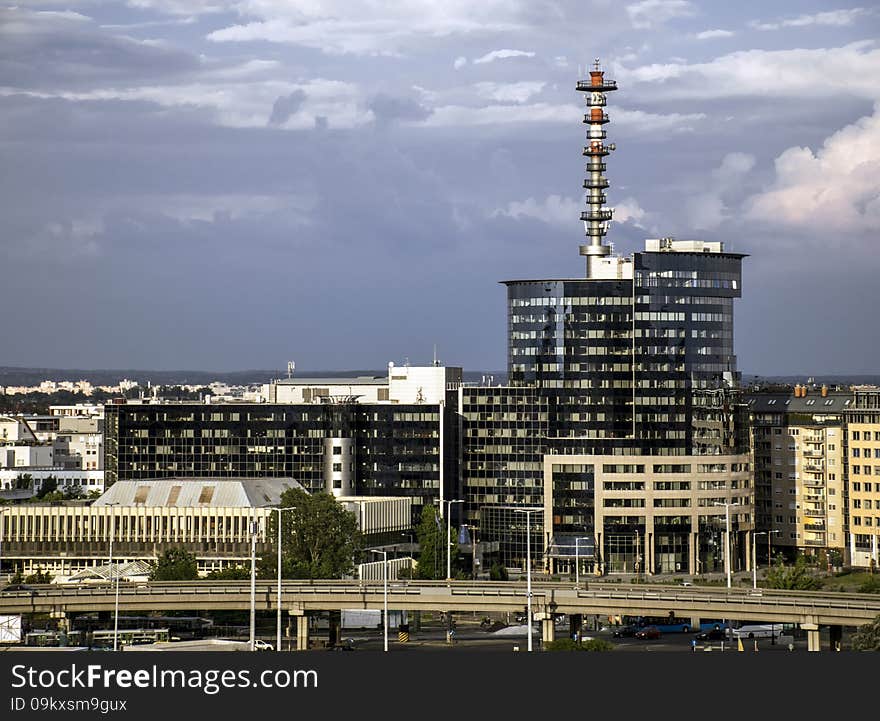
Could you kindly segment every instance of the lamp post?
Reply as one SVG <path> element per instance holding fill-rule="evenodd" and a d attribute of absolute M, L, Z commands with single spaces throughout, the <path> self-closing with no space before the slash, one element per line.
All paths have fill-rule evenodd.
<path fill-rule="evenodd" d="M 3 515 L 5 512 L 11 510 L 9 507 L 0 509 L 0 579 L 2 579 L 2 544 L 4 539 L 5 531 L 5 519 Z"/>
<path fill-rule="evenodd" d="M 281 612 L 282 594 L 282 590 L 281 586 L 282 580 L 281 572 L 282 566 L 281 537 L 282 516 L 284 511 L 292 510 L 296 507 L 277 507 L 274 509 L 278 514 L 277 545 L 277 615 L 276 642 L 276 651 L 281 651 L 281 628 L 282 616 Z"/>
<path fill-rule="evenodd" d="M 118 612 L 119 590 L 119 574 L 118 571 L 115 575 L 114 623 L 113 644 L 113 650 L 118 651 Z M 111 509 L 111 525 L 109 541 L 109 572 L 112 577 L 113 571 L 113 545 L 115 533 L 115 511 Z M 119 505 L 119 503 L 108 503 L 107 506 L 114 507 Z"/>
<path fill-rule="evenodd" d="M 256 587 L 255 583 L 256 577 L 256 520 L 252 517 L 250 523 L 251 547 L 250 597 L 249 643 L 249 651 L 255 651 L 255 613 Z"/>
<path fill-rule="evenodd" d="M 372 553 L 382 554 L 383 558 L 383 600 L 384 636 L 384 651 L 388 652 L 388 572 L 387 551 L 376 549 L 370 549 Z"/>
<path fill-rule="evenodd" d="M 463 503 L 464 501 L 460 499 L 452 499 L 448 500 L 440 499 L 441 503 L 446 503 L 447 519 L 447 542 L 446 546 L 447 566 L 447 580 L 451 580 L 451 504 L 458 503 Z"/>
<path fill-rule="evenodd" d="M 513 509 L 518 513 L 524 513 L 526 516 L 526 545 L 527 567 L 527 613 L 528 635 L 528 643 L 527 645 L 529 653 L 533 650 L 532 637 L 532 608 L 531 601 L 532 597 L 531 584 L 531 567 L 530 544 L 530 517 L 531 513 L 543 511 L 543 508 L 527 508 L 523 509 Z"/>
<path fill-rule="evenodd" d="M 771 538 L 772 534 L 778 534 L 779 532 L 778 528 L 773 530 L 767 531 L 753 532 L 753 588 L 756 588 L 756 570 L 757 566 L 756 557 L 756 536 L 767 535 L 768 539 L 768 570 L 770 567 L 772 562 L 771 555 Z"/>
<path fill-rule="evenodd" d="M 579 589 L 579 540 L 589 540 L 589 537 L 575 537 L 576 559 L 576 589 Z"/>
<path fill-rule="evenodd" d="M 725 508 L 726 529 L 724 553 L 727 581 L 727 588 L 731 589 L 731 565 L 732 567 L 730 556 L 730 512 L 729 510 L 731 505 L 740 505 L 727 502 L 714 502 L 713 505 L 718 506 L 724 506 Z"/>

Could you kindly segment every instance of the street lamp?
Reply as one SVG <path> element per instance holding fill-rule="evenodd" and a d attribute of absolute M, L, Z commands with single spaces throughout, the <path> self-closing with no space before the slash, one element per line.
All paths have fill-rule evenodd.
<path fill-rule="evenodd" d="M 451 504 L 458 503 L 463 503 L 464 501 L 460 499 L 454 499 L 448 500 L 440 499 L 441 504 L 443 503 L 447 504 L 447 546 L 446 550 L 447 560 L 447 580 L 451 580 Z"/>
<path fill-rule="evenodd" d="M 576 559 L 576 589 L 579 589 L 579 540 L 590 540 L 590 537 L 575 537 Z"/>
<path fill-rule="evenodd" d="M 384 610 L 383 614 L 384 620 L 384 651 L 388 652 L 388 573 L 387 550 L 369 549 L 372 553 L 382 554 L 383 558 L 383 604 Z"/>
<path fill-rule="evenodd" d="M 753 532 L 753 588 L 756 588 L 756 570 L 757 566 L 756 559 L 756 551 L 755 549 L 756 545 L 755 536 L 767 535 L 768 539 L 768 570 L 770 567 L 772 562 L 771 553 L 771 535 L 780 533 L 778 529 L 767 531 Z"/>
<path fill-rule="evenodd" d="M 528 635 L 528 651 L 532 652 L 532 608 L 531 601 L 532 597 L 531 586 L 531 567 L 530 544 L 530 514 L 536 512 L 542 512 L 544 508 L 536 507 L 534 508 L 514 509 L 515 512 L 525 514 L 527 519 L 526 530 L 527 581 L 527 613 Z"/>
<path fill-rule="evenodd" d="M 731 565 L 732 567 L 730 556 L 730 512 L 729 510 L 731 505 L 735 506 L 740 504 L 726 502 L 713 502 L 713 506 L 725 506 L 726 531 L 724 552 L 727 580 L 727 588 L 731 589 Z"/>
<path fill-rule="evenodd" d="M 5 519 L 3 515 L 6 511 L 13 510 L 7 507 L 7 508 L 0 509 L 0 578 L 2 578 L 2 544 L 4 539 L 5 529 Z"/>
<path fill-rule="evenodd" d="M 251 548 L 250 590 L 250 608 L 249 631 L 249 651 L 255 651 L 255 628 L 256 576 L 256 532 L 257 522 L 252 516 L 250 522 Z"/>
<path fill-rule="evenodd" d="M 277 549 L 277 618 L 276 641 L 276 650 L 281 652 L 281 616 L 282 590 L 281 586 L 282 580 L 281 573 L 282 563 L 281 540 L 281 535 L 282 515 L 284 511 L 292 510 L 296 507 L 277 507 L 273 509 L 278 512 Z"/>
<path fill-rule="evenodd" d="M 113 646 L 113 650 L 118 651 L 118 613 L 119 591 L 119 574 L 117 571 L 115 581 L 114 621 Z M 113 575 L 113 545 L 115 533 L 115 511 L 111 511 L 111 526 L 109 542 L 109 572 Z M 121 504 L 115 502 L 113 503 L 108 503 L 107 506 L 114 507 Z"/>

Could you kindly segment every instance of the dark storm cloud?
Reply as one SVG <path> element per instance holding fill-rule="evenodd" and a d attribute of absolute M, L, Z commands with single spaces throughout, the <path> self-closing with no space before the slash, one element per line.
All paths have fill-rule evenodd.
<path fill-rule="evenodd" d="M 273 105 L 272 111 L 268 123 L 270 125 L 282 125 L 294 114 L 301 108 L 307 97 L 305 91 L 298 89 L 291 94 L 277 98 Z"/>

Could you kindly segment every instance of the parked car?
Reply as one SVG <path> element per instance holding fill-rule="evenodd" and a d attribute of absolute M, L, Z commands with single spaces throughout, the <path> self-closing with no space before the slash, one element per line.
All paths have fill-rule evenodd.
<path fill-rule="evenodd" d="M 635 632 L 635 639 L 652 640 L 660 639 L 662 635 L 659 629 L 655 626 L 647 626 Z"/>
<path fill-rule="evenodd" d="M 272 644 L 260 639 L 256 639 L 254 642 L 254 650 L 259 651 L 270 651 L 274 650 L 274 646 Z"/>
<path fill-rule="evenodd" d="M 612 632 L 613 637 L 619 637 L 617 638 L 627 637 L 631 637 L 635 636 L 637 631 L 637 627 L 632 625 L 622 625 L 614 628 Z"/>
<path fill-rule="evenodd" d="M 722 641 L 726 640 L 726 630 L 721 627 L 716 627 L 702 632 L 695 635 L 695 639 L 699 641 Z"/>

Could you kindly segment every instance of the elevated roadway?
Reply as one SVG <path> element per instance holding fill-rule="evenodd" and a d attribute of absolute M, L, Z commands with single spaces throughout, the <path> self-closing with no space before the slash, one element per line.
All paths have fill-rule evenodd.
<path fill-rule="evenodd" d="M 880 595 L 852 593 L 739 589 L 735 588 L 593 582 L 577 590 L 571 582 L 532 582 L 532 607 L 539 618 L 547 614 L 630 615 L 669 615 L 694 618 L 796 623 L 806 627 L 817 625 L 857 626 L 871 621 L 880 614 Z M 486 612 L 521 611 L 527 604 L 525 582 L 446 581 L 392 581 L 388 588 L 388 609 L 413 611 Z M 250 609 L 250 581 L 196 581 L 184 582 L 119 583 L 119 613 L 173 611 L 246 610 Z M 115 590 L 112 584 L 44 585 L 0 593 L 0 614 L 114 612 Z M 383 609 L 383 583 L 374 581 L 317 580 L 282 582 L 281 609 L 297 617 L 316 610 Z M 256 586 L 255 609 L 259 611 L 276 611 L 277 583 L 259 580 Z"/>

